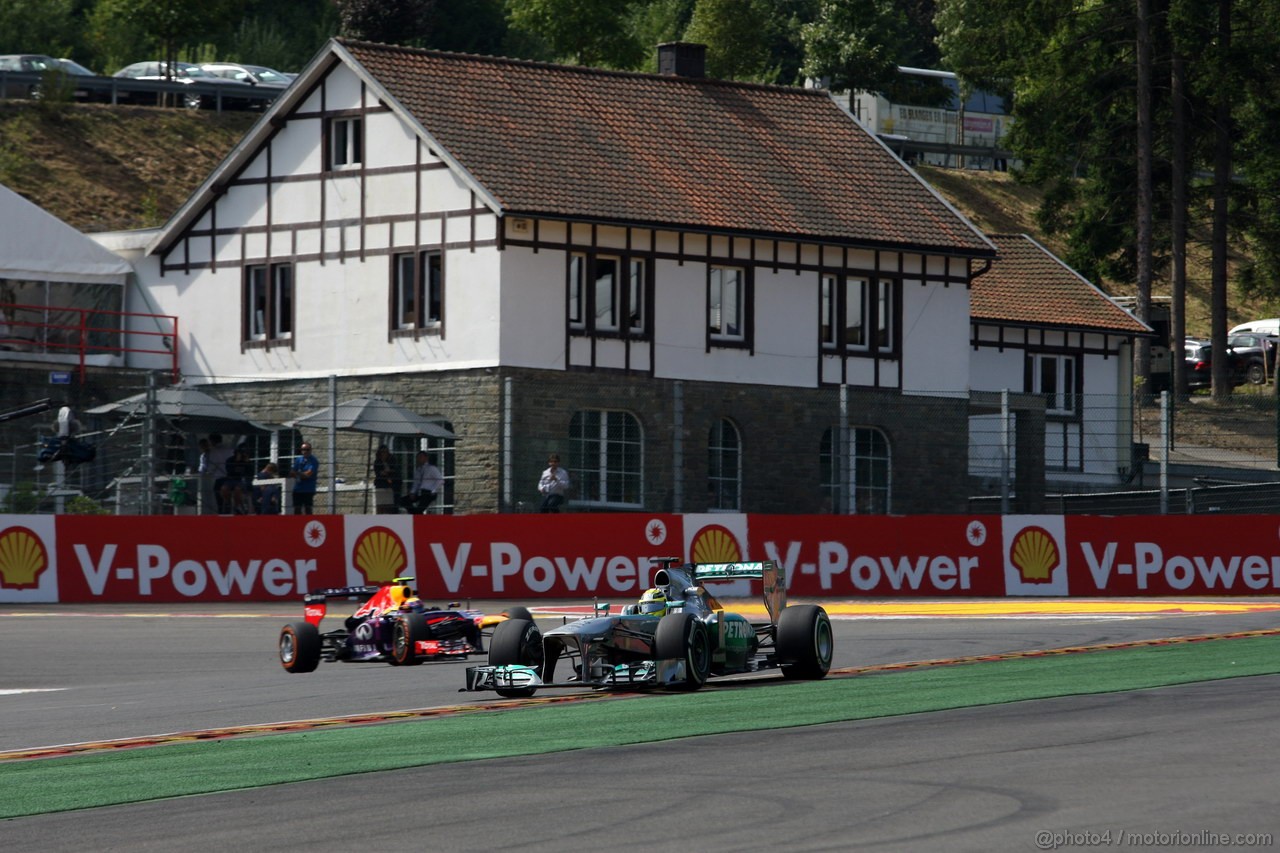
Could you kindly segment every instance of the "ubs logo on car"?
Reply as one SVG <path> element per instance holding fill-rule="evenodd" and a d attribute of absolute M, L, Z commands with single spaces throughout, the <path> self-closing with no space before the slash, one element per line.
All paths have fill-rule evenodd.
<path fill-rule="evenodd" d="M 39 586 L 40 577 L 49 567 L 49 555 L 41 538 L 28 528 L 15 526 L 6 529 L 0 535 L 0 586 L 15 589 L 33 589 Z"/>

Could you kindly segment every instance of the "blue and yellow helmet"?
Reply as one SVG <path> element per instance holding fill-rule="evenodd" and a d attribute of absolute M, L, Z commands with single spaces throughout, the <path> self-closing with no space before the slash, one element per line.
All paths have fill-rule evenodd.
<path fill-rule="evenodd" d="M 663 590 L 659 588 L 651 588 L 644 593 L 640 599 L 636 612 L 640 614 L 659 616 L 666 615 L 668 608 L 668 600 Z"/>

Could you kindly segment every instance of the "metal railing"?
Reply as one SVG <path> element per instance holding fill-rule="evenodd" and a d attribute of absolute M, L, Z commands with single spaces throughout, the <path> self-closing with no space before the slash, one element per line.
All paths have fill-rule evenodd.
<path fill-rule="evenodd" d="M 69 99 L 117 104 L 146 104 L 163 106 L 169 99 L 177 106 L 184 106 L 184 95 L 198 95 L 217 111 L 228 109 L 263 109 L 285 89 L 238 84 L 149 80 L 102 76 L 60 75 L 51 76 L 46 73 L 0 71 L 0 98 L 41 99 L 42 87 L 48 86 L 54 94 L 64 92 Z"/>
<path fill-rule="evenodd" d="M 168 362 L 173 382 L 179 380 L 178 320 L 177 316 L 101 309 L 0 302 L 0 352 L 14 354 L 24 359 L 48 357 L 59 363 L 73 362 L 78 365 L 79 379 L 83 385 L 90 355 L 162 355 Z M 127 328 L 127 321 L 135 319 L 154 322 L 157 328 L 153 330 Z M 117 325 L 107 325 L 113 318 Z"/>

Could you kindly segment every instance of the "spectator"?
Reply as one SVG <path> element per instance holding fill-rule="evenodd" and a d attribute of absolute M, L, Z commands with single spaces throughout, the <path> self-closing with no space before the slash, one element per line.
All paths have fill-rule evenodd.
<path fill-rule="evenodd" d="M 394 514 L 398 512 L 399 491 L 401 482 L 396 470 L 395 462 L 387 445 L 379 445 L 372 465 L 376 510 L 377 514 Z"/>
<path fill-rule="evenodd" d="M 417 462 L 414 477 L 410 491 L 399 500 L 400 506 L 411 514 L 423 514 L 435 500 L 440 489 L 443 485 L 443 475 L 425 451 L 419 451 L 416 458 Z"/>
<path fill-rule="evenodd" d="M 230 497 L 231 488 L 228 482 L 227 464 L 234 452 L 232 448 L 222 444 L 222 437 L 220 433 L 211 433 L 208 438 L 210 447 L 205 455 L 208 470 L 202 470 L 201 474 L 206 474 L 211 478 L 218 514 L 225 514 L 231 511 Z"/>
<path fill-rule="evenodd" d="M 542 512 L 558 513 L 570 487 L 570 479 L 566 470 L 560 466 L 560 457 L 556 454 L 551 454 L 548 459 L 548 467 L 541 475 L 538 486 L 539 492 L 544 496 L 540 508 Z"/>
<path fill-rule="evenodd" d="M 253 514 L 253 509 L 251 497 L 252 492 L 253 472 L 252 462 L 249 457 L 247 448 L 239 444 L 226 464 L 227 472 L 224 489 L 225 493 L 225 502 L 233 514 Z"/>
<path fill-rule="evenodd" d="M 304 441 L 301 446 L 299 455 L 294 459 L 289 476 L 294 479 L 293 493 L 293 514 L 312 514 L 314 510 L 314 498 L 316 493 L 319 465 L 318 459 L 312 454 L 312 446 Z"/>
<path fill-rule="evenodd" d="M 277 483 L 260 483 L 254 487 L 255 508 L 258 514 L 280 514 L 281 485 Z M 256 475 L 256 481 L 273 480 L 279 478 L 278 466 L 269 460 Z"/>

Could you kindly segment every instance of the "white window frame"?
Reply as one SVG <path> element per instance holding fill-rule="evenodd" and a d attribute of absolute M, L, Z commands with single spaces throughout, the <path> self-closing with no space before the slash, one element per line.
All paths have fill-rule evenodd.
<path fill-rule="evenodd" d="M 329 120 L 328 127 L 328 167 L 332 170 L 338 170 L 362 166 L 364 160 L 363 131 L 363 119 L 359 117 L 336 117 Z"/>
<path fill-rule="evenodd" d="M 245 267 L 245 292 L 247 319 L 246 328 L 246 341 L 278 341 L 292 338 L 294 286 L 292 264 L 252 264 Z"/>
<path fill-rule="evenodd" d="M 831 503 L 830 512 L 849 514 L 888 514 L 891 510 L 892 482 L 892 451 L 887 436 L 880 429 L 873 427 L 849 427 L 842 436 L 839 428 L 833 427 L 824 431 L 819 449 L 821 478 L 820 487 Z M 849 495 L 849 506 L 842 505 L 843 495 Z"/>
<path fill-rule="evenodd" d="M 575 412 L 571 419 L 569 436 L 570 456 L 569 470 L 573 489 L 577 495 L 574 504 L 602 508 L 636 509 L 644 505 L 644 434 L 639 419 L 628 411 L 586 409 Z"/>
<path fill-rule="evenodd" d="M 746 268 L 734 266 L 712 265 L 708 271 L 708 308 L 707 327 L 710 340 L 741 342 L 746 341 Z"/>
<path fill-rule="evenodd" d="M 1050 414 L 1068 416 L 1077 414 L 1077 389 L 1076 384 L 1079 373 L 1079 361 L 1077 356 L 1066 354 L 1040 353 L 1031 352 L 1027 354 L 1031 364 L 1030 377 L 1031 385 L 1030 392 L 1043 396 L 1046 400 L 1046 412 Z"/>
<path fill-rule="evenodd" d="M 397 330 L 437 329 L 442 325 L 443 314 L 444 263 L 442 251 L 416 251 L 393 255 L 392 273 L 393 277 L 393 306 L 392 329 Z"/>
<path fill-rule="evenodd" d="M 742 448 L 741 433 L 733 422 L 726 418 L 721 418 L 712 425 L 708 438 L 708 512 L 740 512 L 742 507 Z"/>
<path fill-rule="evenodd" d="M 602 332 L 617 332 L 619 327 L 619 315 L 621 311 L 621 281 L 623 262 L 622 257 L 611 255 L 596 255 L 592 264 L 593 287 L 592 291 L 593 307 L 593 329 Z"/>

